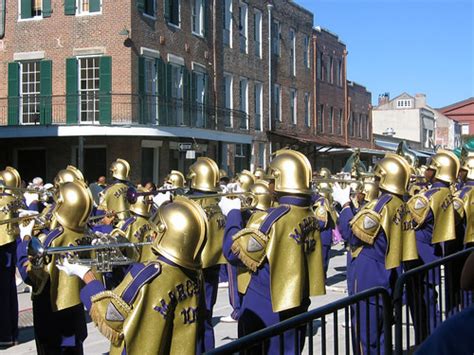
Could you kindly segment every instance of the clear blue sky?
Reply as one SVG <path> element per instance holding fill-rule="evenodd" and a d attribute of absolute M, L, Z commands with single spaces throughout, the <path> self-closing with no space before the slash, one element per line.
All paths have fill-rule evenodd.
<path fill-rule="evenodd" d="M 474 96 L 474 0 L 296 0 L 296 2 L 314 13 L 314 25 L 323 27 L 335 32 L 348 48 L 348 79 L 365 85 L 372 94 L 372 100 L 375 105 L 379 94 L 389 91 L 391 99 L 405 91 L 410 94 L 423 93 L 427 94 L 427 103 L 434 108 L 441 107 Z"/>

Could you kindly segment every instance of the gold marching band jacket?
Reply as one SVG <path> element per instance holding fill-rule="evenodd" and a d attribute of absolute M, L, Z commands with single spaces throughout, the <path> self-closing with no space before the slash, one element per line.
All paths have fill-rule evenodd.
<path fill-rule="evenodd" d="M 473 243 L 474 241 L 474 185 L 468 185 L 457 191 L 453 199 L 453 207 L 457 214 L 460 218 L 460 223 L 465 222 L 465 227 L 464 244 Z"/>
<path fill-rule="evenodd" d="M 313 208 L 315 215 L 318 221 L 322 222 L 324 227 L 326 227 L 328 222 L 330 217 L 335 224 L 337 223 L 338 219 L 337 213 L 332 205 L 326 197 L 320 196 L 316 202 L 314 203 Z"/>
<path fill-rule="evenodd" d="M 17 209 L 22 207 L 21 201 L 16 196 L 8 194 L 0 194 L 0 221 L 6 220 L 14 218 L 18 216 Z M 18 223 L 8 223 L 0 225 L 0 246 L 10 243 L 14 242 L 19 234 L 19 230 Z"/>
<path fill-rule="evenodd" d="M 120 355 L 125 347 L 128 354 L 193 354 L 196 350 L 198 319 L 198 313 L 202 283 L 201 271 L 189 271 L 185 273 L 179 268 L 160 261 L 156 261 L 145 264 L 142 270 L 134 278 L 129 272 L 118 287 L 111 291 L 105 291 L 95 295 L 92 299 L 91 317 L 100 330 L 111 342 L 110 355 Z"/>
<path fill-rule="evenodd" d="M 309 280 L 309 296 L 325 294 L 325 283 L 322 260 L 322 250 L 318 223 L 311 208 L 288 205 L 281 205 L 268 213 L 258 229 L 246 228 L 235 234 L 232 250 L 249 269 L 255 271 L 267 258 L 270 269 L 270 282 L 273 312 L 278 312 L 300 306 L 305 296 L 304 292 L 305 280 Z"/>
<path fill-rule="evenodd" d="M 126 237 L 130 242 L 135 243 L 149 242 L 153 241 L 154 237 L 155 230 L 153 225 L 147 218 L 137 215 L 135 215 L 126 220 L 121 227 L 122 231 L 124 231 Z M 152 260 L 156 257 L 152 252 L 151 245 L 146 245 L 138 247 L 138 251 L 139 257 L 138 262 L 144 262 Z"/>
<path fill-rule="evenodd" d="M 130 214 L 128 211 L 130 207 L 130 204 L 127 199 L 126 196 L 129 186 L 121 182 L 117 182 L 112 185 L 100 193 L 101 197 L 101 202 L 98 208 L 99 210 L 119 212 L 121 212 L 117 214 L 118 219 L 122 222 L 128 218 L 129 218 Z"/>
<path fill-rule="evenodd" d="M 384 231 L 387 239 L 387 248 L 385 256 L 385 266 L 387 270 L 398 267 L 404 261 L 414 260 L 418 258 L 416 243 L 415 233 L 411 225 L 411 218 L 404 201 L 395 195 L 390 195 L 386 194 L 364 206 L 354 217 L 350 223 L 353 232 L 356 237 L 368 245 L 373 245 L 381 229 Z M 353 257 L 357 257 L 362 250 L 363 246 L 353 251 Z"/>
<path fill-rule="evenodd" d="M 407 205 L 410 211 L 415 225 L 415 229 L 423 225 L 431 209 L 434 218 L 433 233 L 431 243 L 434 244 L 456 239 L 455 238 L 455 233 L 452 232 L 455 230 L 455 217 L 453 203 L 453 197 L 451 193 L 450 188 L 446 187 L 440 188 L 433 188 L 422 194 L 417 195 L 413 197 L 408 201 Z"/>

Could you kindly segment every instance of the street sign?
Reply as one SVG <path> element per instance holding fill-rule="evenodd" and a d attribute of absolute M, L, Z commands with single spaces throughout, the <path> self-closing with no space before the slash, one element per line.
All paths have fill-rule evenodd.
<path fill-rule="evenodd" d="M 179 143 L 178 146 L 179 151 L 185 151 L 192 150 L 192 145 L 194 144 L 190 143 Z"/>

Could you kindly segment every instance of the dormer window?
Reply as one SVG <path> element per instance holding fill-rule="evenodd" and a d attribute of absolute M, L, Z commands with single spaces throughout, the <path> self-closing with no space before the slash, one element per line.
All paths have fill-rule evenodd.
<path fill-rule="evenodd" d="M 411 108 L 412 106 L 412 100 L 408 99 L 402 99 L 397 101 L 397 108 Z"/>

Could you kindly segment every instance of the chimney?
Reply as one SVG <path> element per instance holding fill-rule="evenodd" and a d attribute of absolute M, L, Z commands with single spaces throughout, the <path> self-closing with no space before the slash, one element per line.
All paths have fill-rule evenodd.
<path fill-rule="evenodd" d="M 389 102 L 390 98 L 389 99 L 389 94 L 390 93 L 386 92 L 382 94 L 379 94 L 378 99 L 378 106 L 383 105 Z"/>
<path fill-rule="evenodd" d="M 416 95 L 415 93 L 415 107 L 417 108 L 426 106 L 426 94 L 421 93 L 417 93 Z"/>

